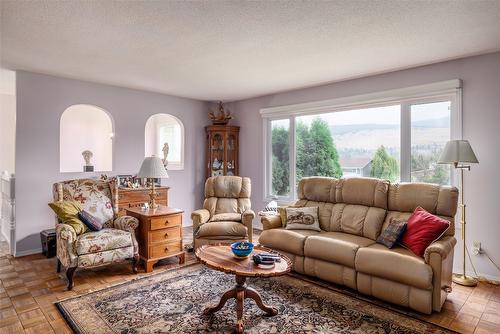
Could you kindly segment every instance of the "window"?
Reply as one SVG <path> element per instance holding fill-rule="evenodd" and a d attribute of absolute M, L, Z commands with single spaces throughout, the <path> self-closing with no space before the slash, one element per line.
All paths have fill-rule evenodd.
<path fill-rule="evenodd" d="M 400 140 L 400 105 L 360 109 L 296 117 L 296 182 L 306 176 L 313 176 L 348 177 L 357 176 L 385 178 L 394 181 L 399 180 Z"/>
<path fill-rule="evenodd" d="M 60 119 L 60 172 L 83 172 L 88 160 L 88 166 L 93 166 L 92 170 L 87 167 L 86 171 L 112 171 L 113 127 L 113 123 L 111 118 L 107 112 L 97 106 L 83 105 L 72 105 L 64 111 Z M 91 151 L 86 157 L 82 156 L 84 151 Z"/>
<path fill-rule="evenodd" d="M 450 116 L 451 105 L 450 101 L 416 104 L 411 105 L 410 109 L 411 113 L 411 182 L 426 182 L 442 184 L 450 184 L 450 166 L 437 164 L 440 155 L 447 141 L 450 140 L 451 134 L 450 128 L 451 124 L 451 114 Z"/>
<path fill-rule="evenodd" d="M 271 121 L 271 127 L 272 139 L 271 143 L 272 147 L 272 153 L 271 166 L 272 172 L 271 195 L 278 197 L 288 197 L 290 194 L 290 185 L 289 180 L 290 176 L 289 167 L 289 123 L 289 119 L 283 120 L 275 120 Z"/>
<path fill-rule="evenodd" d="M 167 158 L 168 162 L 167 169 L 172 170 L 182 170 L 184 167 L 184 127 L 181 121 L 177 118 L 168 114 L 157 114 L 152 116 L 147 120 L 145 128 L 145 156 L 156 156 L 163 159 L 165 153 L 167 153 L 165 144 L 168 143 L 168 154 Z"/>
<path fill-rule="evenodd" d="M 447 165 L 436 164 L 446 142 L 451 139 L 461 137 L 461 114 L 460 110 L 461 92 L 461 83 L 458 79 L 444 82 L 395 90 L 360 96 L 288 106 L 274 107 L 261 110 L 265 128 L 265 192 L 266 200 L 273 198 L 290 201 L 295 199 L 296 187 L 301 178 L 309 176 L 354 177 L 375 177 L 387 179 L 393 182 L 426 182 L 442 184 L 454 184 L 452 169 Z"/>

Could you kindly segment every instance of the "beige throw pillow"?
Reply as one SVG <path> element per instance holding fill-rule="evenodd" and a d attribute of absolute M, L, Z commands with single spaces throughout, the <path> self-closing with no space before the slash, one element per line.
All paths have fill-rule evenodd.
<path fill-rule="evenodd" d="M 299 208 L 286 208 L 286 229 L 291 230 L 310 230 L 321 231 L 319 224 L 318 211 L 318 207 L 301 207 Z"/>

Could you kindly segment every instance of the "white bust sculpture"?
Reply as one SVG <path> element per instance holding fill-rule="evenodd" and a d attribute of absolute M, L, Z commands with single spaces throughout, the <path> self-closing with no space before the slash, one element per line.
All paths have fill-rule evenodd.
<path fill-rule="evenodd" d="M 168 161 L 167 159 L 169 151 L 169 145 L 166 141 L 162 149 L 163 155 L 163 163 L 165 167 L 168 165 Z"/>
<path fill-rule="evenodd" d="M 93 154 L 90 150 L 86 150 L 82 152 L 82 155 L 85 161 L 85 166 L 91 166 L 91 161 L 90 161 L 93 156 Z"/>

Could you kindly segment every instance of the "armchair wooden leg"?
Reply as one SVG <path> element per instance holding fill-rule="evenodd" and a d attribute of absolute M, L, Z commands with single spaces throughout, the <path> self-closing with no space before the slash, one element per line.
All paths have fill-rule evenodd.
<path fill-rule="evenodd" d="M 61 263 L 59 259 L 57 259 L 57 273 L 60 273 L 61 269 Z"/>
<path fill-rule="evenodd" d="M 132 269 L 134 274 L 137 274 L 138 272 L 138 264 L 140 259 L 139 255 L 134 255 L 132 262 Z"/>
<path fill-rule="evenodd" d="M 68 291 L 72 290 L 73 286 L 74 286 L 73 277 L 77 267 L 71 267 L 67 269 L 66 274 L 68 281 Z"/>

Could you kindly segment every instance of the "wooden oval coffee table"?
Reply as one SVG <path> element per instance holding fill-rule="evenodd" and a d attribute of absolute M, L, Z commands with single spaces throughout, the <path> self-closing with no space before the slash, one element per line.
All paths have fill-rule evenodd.
<path fill-rule="evenodd" d="M 232 289 L 225 292 L 217 305 L 205 309 L 203 314 L 211 314 L 220 310 L 230 298 L 236 298 L 236 306 L 237 320 L 235 329 L 237 333 L 243 333 L 244 328 L 243 317 L 244 298 L 249 298 L 254 300 L 259 308 L 271 316 L 278 314 L 277 308 L 264 304 L 260 295 L 256 290 L 248 286 L 245 282 L 247 277 L 260 277 L 264 278 L 283 275 L 291 271 L 291 261 L 285 256 L 273 250 L 260 246 L 255 246 L 253 253 L 248 258 L 240 259 L 235 258 L 231 250 L 229 245 L 219 244 L 221 245 L 205 245 L 198 248 L 195 252 L 197 259 L 206 266 L 212 269 L 235 275 L 236 281 L 236 286 Z M 274 253 L 280 255 L 282 259 L 280 263 L 278 261 L 272 269 L 260 269 L 252 260 L 252 256 L 259 253 Z"/>

